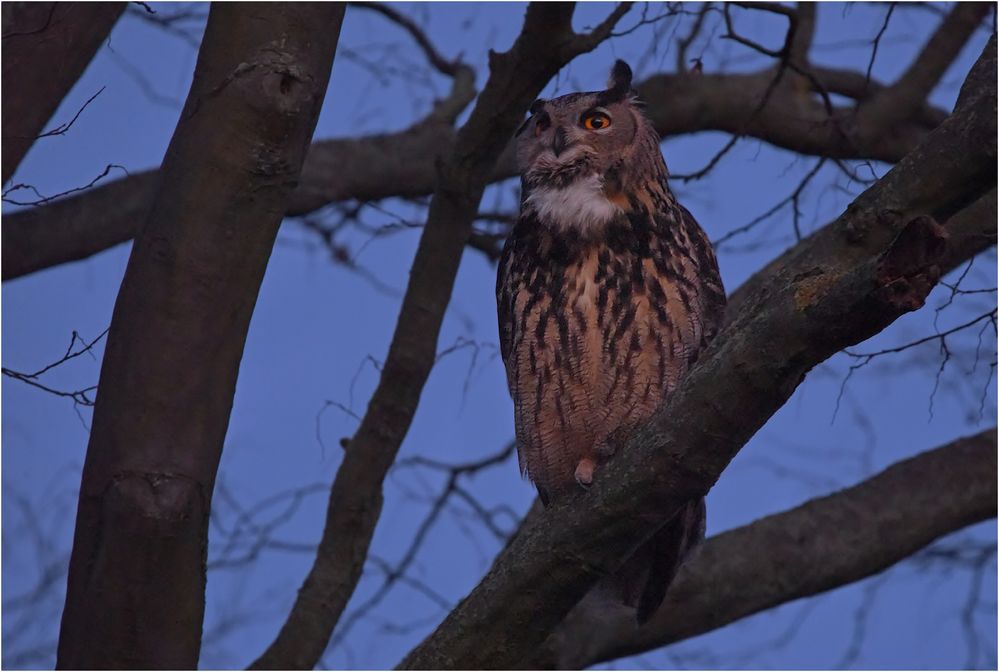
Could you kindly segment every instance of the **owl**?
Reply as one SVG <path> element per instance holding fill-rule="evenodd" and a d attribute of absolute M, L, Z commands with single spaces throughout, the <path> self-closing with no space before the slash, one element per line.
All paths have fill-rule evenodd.
<path fill-rule="evenodd" d="M 631 428 L 647 419 L 669 397 L 718 329 L 726 299 L 712 247 L 699 225 L 671 192 L 659 138 L 631 87 L 631 67 L 617 60 L 607 90 L 572 94 L 533 103 L 529 117 L 516 133 L 517 160 L 522 182 L 521 210 L 498 263 L 497 298 L 501 350 L 514 407 L 516 436 L 521 471 L 535 484 L 544 505 L 592 483 L 595 470 L 613 455 Z M 704 503 L 691 500 L 609 579 L 623 602 L 636 608 L 641 623 L 657 609 L 685 555 L 704 536 Z"/>

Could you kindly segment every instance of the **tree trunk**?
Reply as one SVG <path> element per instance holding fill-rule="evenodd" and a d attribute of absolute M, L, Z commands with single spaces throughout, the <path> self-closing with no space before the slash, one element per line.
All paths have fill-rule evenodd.
<path fill-rule="evenodd" d="M 278 227 L 299 174 L 324 99 L 344 11 L 343 3 L 288 4 L 220 3 L 212 6 L 190 93 L 164 160 L 151 211 L 136 239 L 114 310 L 84 469 L 57 663 L 60 668 L 193 668 L 197 666 L 202 630 L 209 507 L 248 326 Z"/>

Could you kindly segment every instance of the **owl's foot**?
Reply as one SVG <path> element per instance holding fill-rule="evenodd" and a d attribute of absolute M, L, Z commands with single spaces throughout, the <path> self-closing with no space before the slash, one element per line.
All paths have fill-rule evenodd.
<path fill-rule="evenodd" d="M 586 457 L 579 461 L 575 470 L 575 478 L 578 484 L 584 488 L 588 488 L 592 483 L 594 470 L 597 463 L 592 458 Z"/>

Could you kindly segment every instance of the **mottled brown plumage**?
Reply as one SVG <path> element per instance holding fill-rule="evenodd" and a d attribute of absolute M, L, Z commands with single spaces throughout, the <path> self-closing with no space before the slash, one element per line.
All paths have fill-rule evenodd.
<path fill-rule="evenodd" d="M 630 68 L 618 61 L 607 91 L 572 94 L 533 105 L 531 117 L 518 132 L 518 155 L 523 187 L 521 213 L 501 256 L 497 286 L 501 349 L 515 410 L 515 422 L 521 469 L 536 485 L 545 503 L 592 481 L 593 470 L 614 453 L 623 434 L 653 413 L 675 388 L 717 329 L 725 301 L 714 253 L 703 231 L 670 191 L 657 135 L 638 107 L 630 88 Z M 628 603 L 638 603 L 642 620 L 657 607 L 685 552 L 703 534 L 703 501 L 690 505 L 627 563 L 618 582 Z"/>

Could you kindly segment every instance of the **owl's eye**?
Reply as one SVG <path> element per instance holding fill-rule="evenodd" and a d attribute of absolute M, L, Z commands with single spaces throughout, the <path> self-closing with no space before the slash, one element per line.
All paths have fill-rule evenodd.
<path fill-rule="evenodd" d="M 583 115 L 581 121 L 581 125 L 588 130 L 600 130 L 611 126 L 611 119 L 609 115 L 604 112 L 596 110 L 592 110 Z"/>

